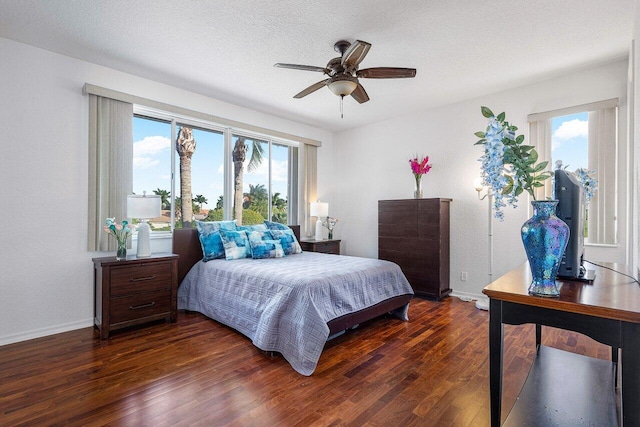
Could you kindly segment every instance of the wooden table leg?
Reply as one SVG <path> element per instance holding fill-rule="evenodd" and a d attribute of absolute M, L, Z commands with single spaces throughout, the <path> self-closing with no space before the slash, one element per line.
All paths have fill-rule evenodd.
<path fill-rule="evenodd" d="M 640 324 L 632 323 L 622 322 L 622 361 L 621 365 L 622 373 L 622 417 L 624 426 L 640 426 L 640 406 L 638 403 L 640 396 Z"/>
<path fill-rule="evenodd" d="M 536 351 L 540 349 L 539 348 L 541 343 L 541 325 L 536 323 L 535 327 L 536 329 Z"/>
<path fill-rule="evenodd" d="M 489 331 L 490 393 L 491 426 L 495 427 L 499 427 L 501 422 L 502 375 L 503 361 L 503 335 L 502 312 L 502 301 L 491 299 L 489 312 L 490 318 Z"/>

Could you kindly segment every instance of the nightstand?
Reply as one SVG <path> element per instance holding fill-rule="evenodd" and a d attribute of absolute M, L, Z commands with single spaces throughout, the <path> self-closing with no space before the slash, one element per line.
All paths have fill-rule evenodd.
<path fill-rule="evenodd" d="M 303 251 L 316 252 L 332 254 L 340 255 L 340 244 L 341 240 L 335 240 L 300 240 L 299 242 Z"/>
<path fill-rule="evenodd" d="M 109 257 L 93 258 L 95 287 L 95 317 L 94 322 L 100 332 L 100 339 L 106 339 L 113 330 L 161 319 L 168 319 L 172 322 L 177 321 L 177 267 L 178 255 L 165 253 L 163 254 L 153 254 L 147 258 L 137 258 L 131 255 L 125 260 L 117 261 L 114 256 Z"/>

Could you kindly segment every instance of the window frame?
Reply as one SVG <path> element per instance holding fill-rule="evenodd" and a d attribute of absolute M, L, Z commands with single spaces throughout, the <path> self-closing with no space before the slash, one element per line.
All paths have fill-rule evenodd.
<path fill-rule="evenodd" d="M 175 145 L 178 127 L 183 125 L 208 131 L 222 133 L 224 146 L 223 151 L 224 167 L 223 180 L 223 200 L 228 201 L 233 200 L 233 163 L 231 154 L 233 150 L 233 136 L 240 136 L 261 141 L 267 143 L 269 163 L 268 174 L 268 215 L 270 220 L 272 216 L 272 144 L 289 147 L 290 152 L 288 158 L 290 163 L 288 168 L 287 205 L 287 218 L 289 223 L 299 210 L 298 205 L 299 171 L 299 149 L 302 144 L 297 141 L 280 138 L 235 127 L 227 126 L 217 123 L 156 109 L 138 104 L 133 104 L 133 112 L 132 119 L 136 116 L 152 120 L 158 120 L 169 123 L 171 127 L 171 168 L 170 201 L 172 207 L 170 217 L 170 231 L 152 231 L 151 236 L 157 238 L 170 237 L 175 229 L 175 192 L 179 171 L 176 171 L 176 160 L 177 156 Z M 233 218 L 233 203 L 223 202 L 223 217 L 226 221 Z M 291 149 L 295 149 L 295 155 L 291 155 Z M 291 160 L 295 160 L 295 165 L 291 164 Z M 292 178 L 297 182 L 291 182 Z"/>
<path fill-rule="evenodd" d="M 621 241 L 619 234 L 619 199 L 617 193 L 620 185 L 619 180 L 620 167 L 618 151 L 620 150 L 619 134 L 620 130 L 620 107 L 618 97 L 605 100 L 563 108 L 545 112 L 530 114 L 528 117 L 531 145 L 536 146 L 541 159 L 549 160 L 552 170 L 554 166 L 551 162 L 551 124 L 553 118 L 584 112 L 588 113 L 590 118 L 592 113 L 612 109 L 615 117 L 613 132 L 612 148 L 615 153 L 612 166 L 614 170 L 612 182 L 607 183 L 613 200 L 610 204 L 614 210 L 611 221 L 614 221 L 613 243 L 607 242 L 586 241 L 585 246 L 618 248 Z M 543 188 L 537 193 L 537 197 L 547 197 L 551 195 L 551 180 L 547 180 Z M 597 172 L 600 186 L 602 188 L 603 183 L 596 166 L 595 168 Z M 591 134 L 591 125 L 588 126 Z"/>

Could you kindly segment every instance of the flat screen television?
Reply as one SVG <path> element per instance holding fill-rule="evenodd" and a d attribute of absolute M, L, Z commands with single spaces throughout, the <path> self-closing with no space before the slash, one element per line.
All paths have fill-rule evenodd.
<path fill-rule="evenodd" d="M 556 211 L 556 215 L 566 223 L 570 230 L 569 240 L 557 275 L 562 278 L 581 279 L 585 279 L 585 275 L 586 271 L 583 266 L 584 248 L 584 226 L 585 204 L 585 193 L 581 183 L 573 173 L 562 169 L 555 170 L 554 182 L 555 198 L 558 202 Z"/>

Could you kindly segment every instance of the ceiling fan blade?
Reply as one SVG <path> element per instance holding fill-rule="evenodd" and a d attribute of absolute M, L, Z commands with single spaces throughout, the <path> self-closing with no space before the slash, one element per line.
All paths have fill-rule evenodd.
<path fill-rule="evenodd" d="M 276 63 L 273 67 L 284 68 L 295 69 L 299 70 L 312 71 L 320 72 L 328 74 L 331 71 L 326 68 L 317 66 L 313 66 L 294 64 L 280 63 Z"/>
<path fill-rule="evenodd" d="M 312 85 L 295 95 L 294 98 L 298 98 L 298 99 L 303 97 L 314 92 L 323 87 L 330 81 L 330 79 L 327 79 L 320 81 Z"/>
<path fill-rule="evenodd" d="M 351 93 L 351 95 L 355 100 L 361 104 L 365 102 L 369 101 L 369 97 L 362 85 L 358 83 L 358 85 L 356 89 Z"/>
<path fill-rule="evenodd" d="M 376 68 L 371 68 L 359 70 L 355 73 L 357 77 L 370 78 L 376 78 L 380 79 L 387 78 L 410 78 L 415 77 L 416 73 L 416 69 L 410 68 L 381 67 L 374 67 Z"/>
<path fill-rule="evenodd" d="M 344 52 L 341 64 L 346 70 L 350 71 L 356 69 L 365 57 L 371 47 L 370 43 L 359 40 L 357 40 Z"/>

